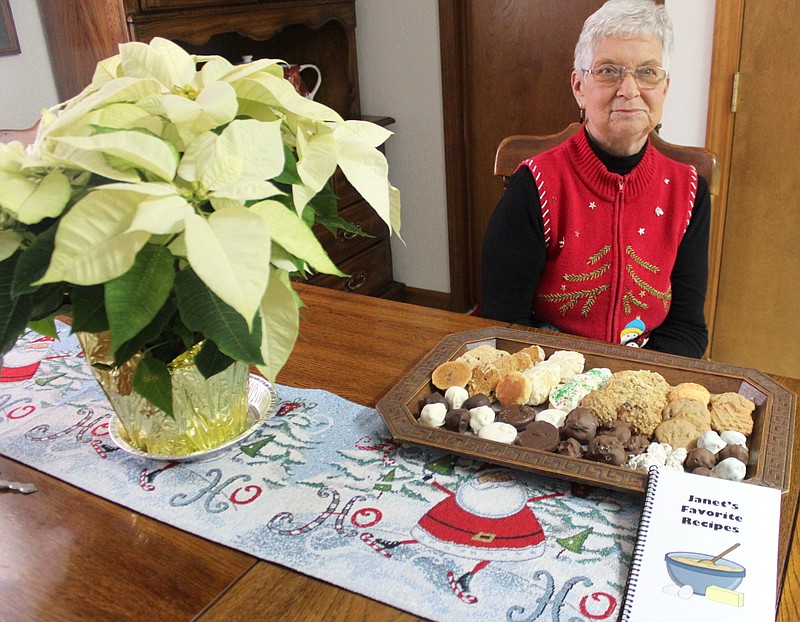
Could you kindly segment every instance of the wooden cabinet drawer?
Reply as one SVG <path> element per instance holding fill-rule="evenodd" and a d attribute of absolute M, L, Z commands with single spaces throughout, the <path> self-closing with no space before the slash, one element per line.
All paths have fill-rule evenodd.
<path fill-rule="evenodd" d="M 343 262 L 338 266 L 341 271 L 349 275 L 343 278 L 330 275 L 318 274 L 307 281 L 312 284 L 344 291 L 349 291 L 367 295 L 380 296 L 393 286 L 392 275 L 391 252 L 389 241 L 386 240 L 369 248 L 365 251 Z"/>
<path fill-rule="evenodd" d="M 175 9 L 188 8 L 202 6 L 212 6 L 219 5 L 219 0 L 138 0 L 138 3 L 142 10 L 161 9 Z M 238 1 L 240 2 L 230 2 L 227 4 L 248 4 L 248 2 Z M 250 4 L 255 3 L 251 0 Z"/>
<path fill-rule="evenodd" d="M 356 235 L 342 230 L 338 230 L 335 237 L 328 229 L 319 224 L 314 226 L 314 232 L 328 253 L 333 262 L 337 265 L 380 241 L 389 239 L 388 229 L 384 222 L 370 206 L 364 201 L 360 201 L 339 211 L 341 217 L 351 223 L 358 226 L 371 237 Z"/>

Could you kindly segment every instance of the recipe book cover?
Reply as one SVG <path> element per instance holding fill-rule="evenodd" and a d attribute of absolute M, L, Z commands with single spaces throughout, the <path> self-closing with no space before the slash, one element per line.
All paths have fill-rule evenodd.
<path fill-rule="evenodd" d="M 650 468 L 646 499 L 631 567 L 621 622 L 717 620 L 750 622 L 775 619 L 778 540 L 781 495 L 780 490 L 654 467 Z"/>

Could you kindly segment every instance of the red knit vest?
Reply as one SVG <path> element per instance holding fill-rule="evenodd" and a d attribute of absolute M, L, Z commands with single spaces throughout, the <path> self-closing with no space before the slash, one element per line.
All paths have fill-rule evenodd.
<path fill-rule="evenodd" d="M 538 319 L 565 332 L 610 342 L 643 345 L 652 330 L 663 322 L 671 304 L 671 275 L 678 248 L 691 218 L 697 187 L 697 174 L 695 168 L 668 159 L 649 144 L 639 164 L 625 176 L 609 172 L 596 155 L 582 130 L 562 144 L 521 164 L 531 170 L 538 189 L 544 225 L 547 259 L 533 303 L 533 310 Z"/>

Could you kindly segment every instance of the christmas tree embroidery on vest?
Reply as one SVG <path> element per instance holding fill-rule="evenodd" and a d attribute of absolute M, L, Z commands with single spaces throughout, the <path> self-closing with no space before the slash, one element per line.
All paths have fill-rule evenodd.
<path fill-rule="evenodd" d="M 637 286 L 641 288 L 638 299 L 626 286 L 626 292 L 623 297 L 623 309 L 626 314 L 631 314 L 631 306 L 637 306 L 644 309 L 648 309 L 648 304 L 642 300 L 648 293 L 662 302 L 665 311 L 668 311 L 671 301 L 671 283 L 665 291 L 660 291 L 638 276 L 632 264 L 626 262 L 626 271 Z M 626 255 L 630 257 L 636 264 L 645 270 L 657 275 L 661 271 L 659 267 L 646 261 L 639 257 L 633 247 L 629 245 L 626 249 Z"/>
<path fill-rule="evenodd" d="M 549 302 L 560 304 L 559 310 L 563 316 L 580 301 L 584 301 L 580 312 L 581 316 L 586 317 L 600 294 L 609 288 L 609 284 L 602 284 L 594 287 L 571 291 L 567 291 L 567 284 L 561 284 L 561 292 L 553 293 L 538 294 L 537 298 Z M 584 273 L 574 274 L 563 274 L 561 279 L 569 283 L 580 283 L 601 278 L 611 267 L 611 263 L 597 264 L 611 249 L 611 245 L 607 245 L 589 257 L 586 264 L 594 268 Z"/>

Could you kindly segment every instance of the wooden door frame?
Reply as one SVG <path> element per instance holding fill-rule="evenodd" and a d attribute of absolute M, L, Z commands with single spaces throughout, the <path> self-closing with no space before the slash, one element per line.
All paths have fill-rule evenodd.
<path fill-rule="evenodd" d="M 712 224 L 709 245 L 709 281 L 706 311 L 710 340 L 708 355 L 713 357 L 713 333 L 718 297 L 721 261 L 730 173 L 735 114 L 733 110 L 733 99 L 734 77 L 739 68 L 740 60 L 745 0 L 718 0 L 716 4 L 706 132 L 706 147 L 717 155 L 719 182 L 719 192 L 712 207 Z"/>
<path fill-rule="evenodd" d="M 450 310 L 465 311 L 472 305 L 470 285 L 473 281 L 472 266 L 469 257 L 469 244 L 472 222 L 466 207 L 472 204 L 467 179 L 467 135 L 468 121 L 464 97 L 451 95 L 466 93 L 469 79 L 463 63 L 467 42 L 470 4 L 461 0 L 439 0 L 440 45 L 442 76 L 446 78 L 447 86 L 443 88 L 443 118 L 449 260 L 450 284 Z"/>

